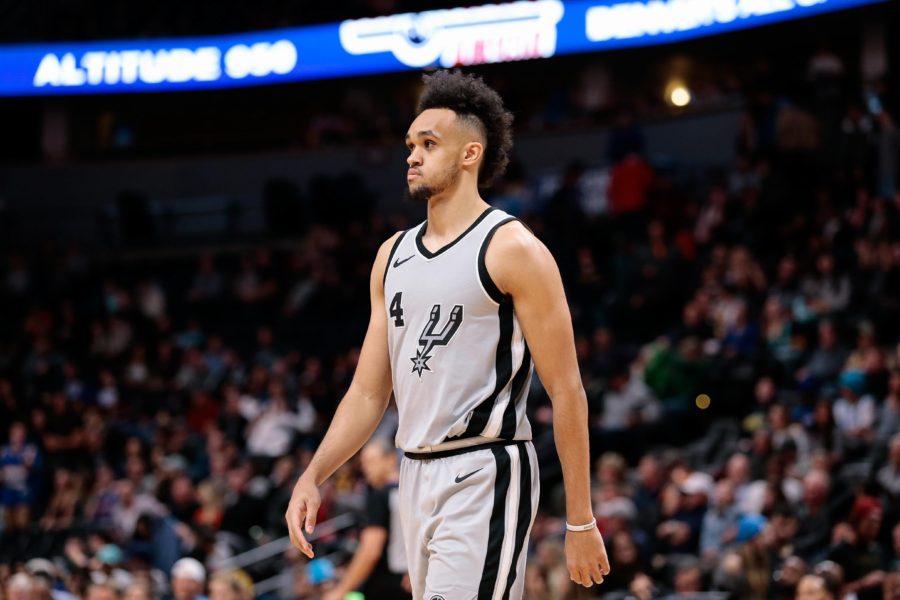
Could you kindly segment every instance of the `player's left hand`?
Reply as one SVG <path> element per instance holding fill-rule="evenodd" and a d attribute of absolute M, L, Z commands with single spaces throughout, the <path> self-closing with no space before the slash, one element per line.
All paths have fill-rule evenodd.
<path fill-rule="evenodd" d="M 605 577 L 610 571 L 609 561 L 605 545 L 599 530 L 595 528 L 590 530 L 577 532 L 567 531 L 565 541 L 565 550 L 567 565 L 571 580 L 580 585 L 587 587 L 602 583 Z"/>

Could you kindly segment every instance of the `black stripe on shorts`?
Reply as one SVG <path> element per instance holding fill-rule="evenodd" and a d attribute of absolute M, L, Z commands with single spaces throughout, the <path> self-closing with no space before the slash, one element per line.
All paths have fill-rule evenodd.
<path fill-rule="evenodd" d="M 520 457 L 520 500 L 518 510 L 516 532 L 513 557 L 503 596 L 504 600 L 508 599 L 517 574 L 517 567 L 520 555 L 524 548 L 525 540 L 532 517 L 532 473 L 528 451 L 526 446 L 521 444 L 516 447 Z"/>
<path fill-rule="evenodd" d="M 505 447 L 492 447 L 491 450 L 494 456 L 497 471 L 494 489 L 494 497 L 492 511 L 490 519 L 488 541 L 485 557 L 485 561 L 478 593 L 477 600 L 491 600 L 496 584 L 499 572 L 501 555 L 505 530 L 505 508 L 511 477 L 510 457 Z"/>

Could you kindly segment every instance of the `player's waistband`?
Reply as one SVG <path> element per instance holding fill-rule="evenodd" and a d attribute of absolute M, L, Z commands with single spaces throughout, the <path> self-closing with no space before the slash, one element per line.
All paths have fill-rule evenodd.
<path fill-rule="evenodd" d="M 403 456 L 415 460 L 428 460 L 444 458 L 481 450 L 494 447 L 500 447 L 519 444 L 524 444 L 531 440 L 495 440 L 491 441 L 483 442 L 430 451 L 416 452 L 405 451 Z"/>

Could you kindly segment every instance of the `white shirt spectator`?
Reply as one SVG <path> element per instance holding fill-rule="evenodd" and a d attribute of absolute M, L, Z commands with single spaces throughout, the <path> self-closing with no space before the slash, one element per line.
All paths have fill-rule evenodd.
<path fill-rule="evenodd" d="M 138 520 L 141 515 L 148 514 L 159 516 L 166 514 L 166 510 L 164 506 L 152 496 L 145 494 L 137 494 L 133 496 L 132 501 L 126 504 L 121 502 L 114 507 L 112 514 L 112 520 L 118 531 L 126 538 L 130 538 L 133 534 Z"/>
<path fill-rule="evenodd" d="M 833 413 L 835 423 L 840 430 L 845 433 L 860 429 L 871 428 L 875 421 L 875 400 L 869 395 L 864 395 L 858 399 L 854 404 L 843 397 L 839 398 L 834 404 Z"/>
<path fill-rule="evenodd" d="M 889 464 L 882 467 L 878 472 L 876 478 L 878 483 L 888 492 L 895 497 L 900 497 L 900 466 L 896 466 Z"/>
<path fill-rule="evenodd" d="M 620 390 L 608 390 L 604 396 L 602 419 L 602 426 L 606 429 L 627 429 L 633 425 L 632 421 L 635 417 L 639 417 L 640 421 L 646 423 L 655 421 L 659 418 L 661 411 L 659 403 L 648 386 L 638 377 L 632 376 Z"/>
<path fill-rule="evenodd" d="M 283 403 L 273 401 L 271 405 L 263 411 L 254 423 L 250 426 L 247 441 L 247 447 L 251 455 L 274 457 L 282 456 L 288 452 L 293 441 L 295 432 L 308 432 L 314 427 L 316 419 L 315 410 L 308 400 L 300 399 L 300 413 L 287 410 Z"/>
<path fill-rule="evenodd" d="M 138 292 L 138 303 L 140 310 L 145 317 L 152 320 L 157 320 L 165 316 L 166 312 L 166 296 L 164 290 L 155 282 L 146 282 L 139 287 Z"/>

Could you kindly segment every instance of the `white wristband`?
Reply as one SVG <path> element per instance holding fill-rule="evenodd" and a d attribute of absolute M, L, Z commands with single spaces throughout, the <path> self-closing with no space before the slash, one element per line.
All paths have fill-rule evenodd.
<path fill-rule="evenodd" d="M 573 525 L 566 522 L 566 530 L 576 532 L 588 531 L 596 528 L 596 519 L 592 519 L 590 523 L 582 525 Z"/>

